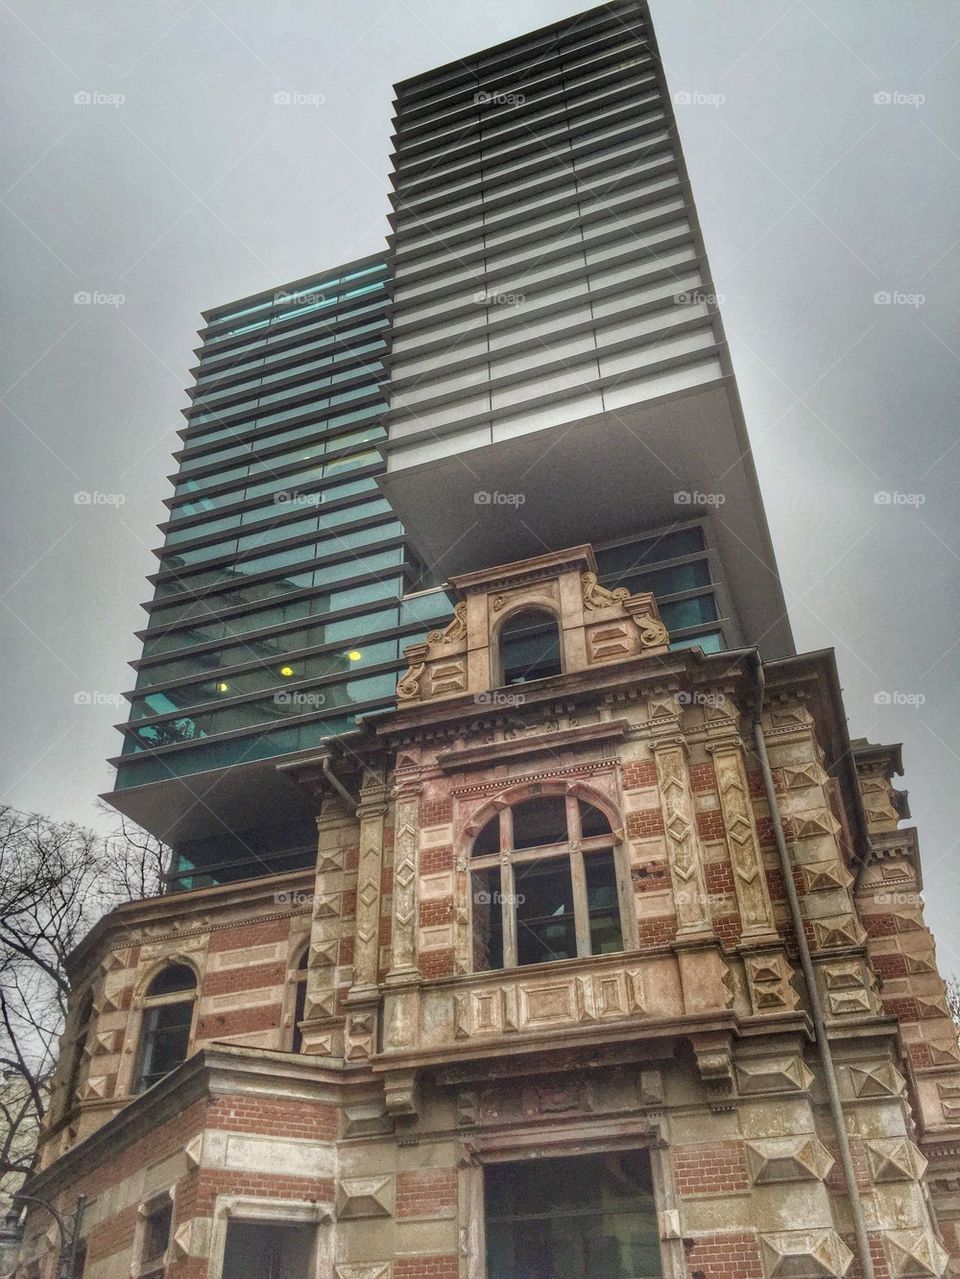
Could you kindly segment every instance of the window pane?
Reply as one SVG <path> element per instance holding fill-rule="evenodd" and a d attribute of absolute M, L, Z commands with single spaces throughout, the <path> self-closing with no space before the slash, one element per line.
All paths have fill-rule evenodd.
<path fill-rule="evenodd" d="M 499 866 L 472 873 L 473 971 L 483 971 L 503 968 L 503 955 L 501 874 Z"/>
<path fill-rule="evenodd" d="M 584 801 L 579 801 L 579 807 L 581 834 L 583 838 L 589 838 L 611 833 L 611 829 L 609 821 L 601 811 L 592 805 Z"/>
<path fill-rule="evenodd" d="M 490 819 L 481 830 L 474 843 L 472 852 L 474 856 L 482 856 L 500 852 L 500 819 L 498 815 Z"/>
<path fill-rule="evenodd" d="M 665 603 L 660 607 L 661 617 L 668 629 L 678 629 L 716 620 L 717 614 L 715 599 L 712 593 L 690 599 Z"/>
<path fill-rule="evenodd" d="M 512 809 L 513 829 L 513 846 L 516 850 L 564 842 L 567 838 L 566 804 L 564 796 L 545 796 L 521 802 Z"/>
<path fill-rule="evenodd" d="M 516 904 L 518 963 L 524 965 L 577 957 L 571 874 L 568 856 L 515 864 Z"/>
<path fill-rule="evenodd" d="M 620 952 L 624 950 L 613 852 L 596 852 L 585 855 L 585 865 L 592 955 Z"/>
<path fill-rule="evenodd" d="M 192 1015 L 193 1000 L 164 1005 L 148 1009 L 144 1017 L 144 1056 L 140 1082 L 140 1089 L 148 1088 L 178 1066 L 186 1059 Z"/>
<path fill-rule="evenodd" d="M 553 618 L 543 613 L 527 612 L 512 619 L 503 627 L 500 640 L 503 685 L 509 685 L 548 677 L 561 673 L 560 643 L 558 626 Z"/>
<path fill-rule="evenodd" d="M 161 1258 L 167 1250 L 172 1222 L 172 1204 L 168 1203 L 161 1208 L 151 1213 L 147 1218 L 145 1230 L 142 1261 L 147 1262 Z"/>

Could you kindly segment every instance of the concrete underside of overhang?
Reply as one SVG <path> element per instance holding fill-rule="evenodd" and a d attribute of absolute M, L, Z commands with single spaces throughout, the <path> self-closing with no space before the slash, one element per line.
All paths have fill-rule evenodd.
<path fill-rule="evenodd" d="M 418 552 L 441 578 L 586 542 L 594 544 L 694 516 L 708 515 L 745 642 L 757 645 L 767 660 L 795 652 L 781 585 L 734 380 L 730 377 L 696 388 L 507 439 L 412 466 L 397 465 L 399 453 L 389 452 L 387 473 L 378 481 Z M 437 441 L 438 452 L 450 449 L 451 436 Z M 692 496 L 688 503 L 676 498 L 682 493 Z"/>

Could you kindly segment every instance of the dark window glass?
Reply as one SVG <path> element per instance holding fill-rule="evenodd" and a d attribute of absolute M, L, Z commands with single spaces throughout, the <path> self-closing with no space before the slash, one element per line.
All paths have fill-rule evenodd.
<path fill-rule="evenodd" d="M 300 956 L 297 969 L 298 975 L 295 981 L 295 991 L 291 1051 L 297 1053 L 301 1052 L 303 1039 L 300 1023 L 304 1019 L 306 1003 L 308 950 L 306 948 Z"/>
<path fill-rule="evenodd" d="M 611 830 L 610 824 L 606 816 L 599 809 L 584 801 L 579 801 L 579 808 L 581 831 L 583 839 L 609 834 Z"/>
<path fill-rule="evenodd" d="M 577 952 L 571 874 L 568 858 L 553 858 L 514 864 L 516 906 L 518 962 L 520 966 L 575 957 Z"/>
<path fill-rule="evenodd" d="M 553 795 L 521 802 L 512 809 L 513 829 L 513 849 L 522 849 L 563 842 L 568 836 L 566 814 L 566 803 L 564 797 Z"/>
<path fill-rule="evenodd" d="M 709 563 L 705 558 L 686 563 L 646 573 L 615 578 L 616 583 L 627 588 L 632 593 L 653 592 L 658 598 L 697 588 L 710 583 Z"/>
<path fill-rule="evenodd" d="M 634 572 L 645 565 L 693 554 L 704 549 L 703 530 L 698 526 L 676 529 L 657 536 L 617 546 L 596 550 L 596 559 L 599 573 L 603 577 L 613 574 L 626 575 Z"/>
<path fill-rule="evenodd" d="M 679 629 L 717 620 L 717 610 L 714 596 L 710 594 L 684 600 L 664 603 L 660 608 L 661 618 L 668 629 Z"/>
<path fill-rule="evenodd" d="M 661 1279 L 662 1269 L 655 1204 L 648 1155 L 638 1151 L 564 1159 L 548 1158 L 518 1163 L 488 1164 L 485 1170 L 487 1279 Z"/>
<path fill-rule="evenodd" d="M 675 651 L 700 647 L 705 653 L 721 652 L 724 647 L 724 640 L 721 632 L 709 632 L 703 634 L 672 642 L 670 648 Z"/>
<path fill-rule="evenodd" d="M 484 826 L 474 841 L 473 850 L 473 856 L 483 856 L 499 852 L 500 848 L 500 823 L 499 814 L 490 819 Z"/>
<path fill-rule="evenodd" d="M 147 1264 L 153 1261 L 162 1259 L 169 1245 L 173 1210 L 172 1203 L 168 1202 L 162 1207 L 150 1212 L 146 1219 L 142 1257 L 142 1263 Z"/>
<path fill-rule="evenodd" d="M 151 997 L 170 994 L 195 989 L 196 983 L 196 978 L 193 970 L 186 965 L 180 964 L 173 964 L 165 968 L 153 979 L 148 988 L 147 997 Z"/>
<path fill-rule="evenodd" d="M 473 967 L 476 972 L 503 968 L 502 902 L 501 891 L 501 873 L 499 867 L 492 867 L 474 873 L 471 878 L 473 898 L 472 903 L 473 933 Z"/>
<path fill-rule="evenodd" d="M 556 621 L 545 612 L 527 611 L 509 620 L 501 630 L 500 647 L 503 685 L 509 685 L 558 675 L 562 671 L 559 630 Z"/>
<path fill-rule="evenodd" d="M 621 926 L 615 867 L 612 852 L 603 851 L 587 854 L 584 858 L 591 940 L 591 951 L 593 955 L 619 952 L 623 950 L 623 939 Z"/>
<path fill-rule="evenodd" d="M 192 1016 L 193 1000 L 152 1006 L 144 1012 L 143 1027 L 144 1056 L 139 1081 L 139 1090 L 145 1090 L 166 1076 L 186 1059 Z"/>

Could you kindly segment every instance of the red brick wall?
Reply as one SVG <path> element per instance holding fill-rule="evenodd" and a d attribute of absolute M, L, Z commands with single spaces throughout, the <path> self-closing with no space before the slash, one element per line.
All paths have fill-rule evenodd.
<path fill-rule="evenodd" d="M 658 779 L 656 765 L 652 762 L 632 762 L 622 765 L 622 776 L 623 786 L 628 789 L 656 786 Z"/>
<path fill-rule="evenodd" d="M 453 850 L 452 846 L 436 847 L 421 850 L 420 865 L 421 873 L 428 874 L 452 870 L 454 863 Z"/>
<path fill-rule="evenodd" d="M 652 808 L 628 813 L 626 817 L 626 830 L 629 838 L 638 839 L 653 837 L 664 833 L 663 817 L 660 808 Z"/>
<path fill-rule="evenodd" d="M 441 1168 L 402 1172 L 397 1177 L 396 1217 L 418 1217 L 437 1218 L 455 1215 L 458 1195 L 456 1168 Z"/>
<path fill-rule="evenodd" d="M 692 1246 L 687 1255 L 687 1270 L 690 1277 L 701 1273 L 705 1279 L 763 1279 L 764 1273 L 759 1247 L 754 1235 L 749 1233 L 730 1233 L 702 1237 Z"/>
<path fill-rule="evenodd" d="M 736 1140 L 726 1140 L 673 1147 L 671 1153 L 677 1192 L 681 1196 L 694 1194 L 730 1192 L 749 1189 L 751 1184 L 743 1143 Z"/>
<path fill-rule="evenodd" d="M 457 1256 L 441 1255 L 430 1255 L 428 1256 L 398 1257 L 395 1262 L 393 1271 L 394 1279 L 459 1279 L 459 1262 Z"/>

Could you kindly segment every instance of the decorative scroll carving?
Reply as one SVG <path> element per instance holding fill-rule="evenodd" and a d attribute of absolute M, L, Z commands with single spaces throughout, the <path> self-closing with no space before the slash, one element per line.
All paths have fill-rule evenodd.
<path fill-rule="evenodd" d="M 685 746 L 680 738 L 651 742 L 657 767 L 664 824 L 669 841 L 670 865 L 678 922 L 678 935 L 705 933 L 710 929 L 702 852 L 697 831 L 694 802 L 685 757 Z"/>
<path fill-rule="evenodd" d="M 466 602 L 461 602 L 455 605 L 453 618 L 443 631 L 432 631 L 427 636 L 428 647 L 434 644 L 447 644 L 461 641 L 466 638 L 467 630 L 466 612 L 467 608 Z"/>
<path fill-rule="evenodd" d="M 420 696 L 420 687 L 419 682 L 425 668 L 425 663 L 421 662 L 412 665 L 398 683 L 396 691 L 398 700 L 411 700 Z"/>
<path fill-rule="evenodd" d="M 709 748 L 713 756 L 738 905 L 745 938 L 773 934 L 776 929 L 753 813 L 740 745 L 735 741 L 712 744 Z"/>
<path fill-rule="evenodd" d="M 582 590 L 584 607 L 588 610 L 602 609 L 623 601 L 629 597 L 630 593 L 626 588 L 618 588 L 610 590 L 600 585 L 596 572 L 584 572 L 581 576 Z"/>

